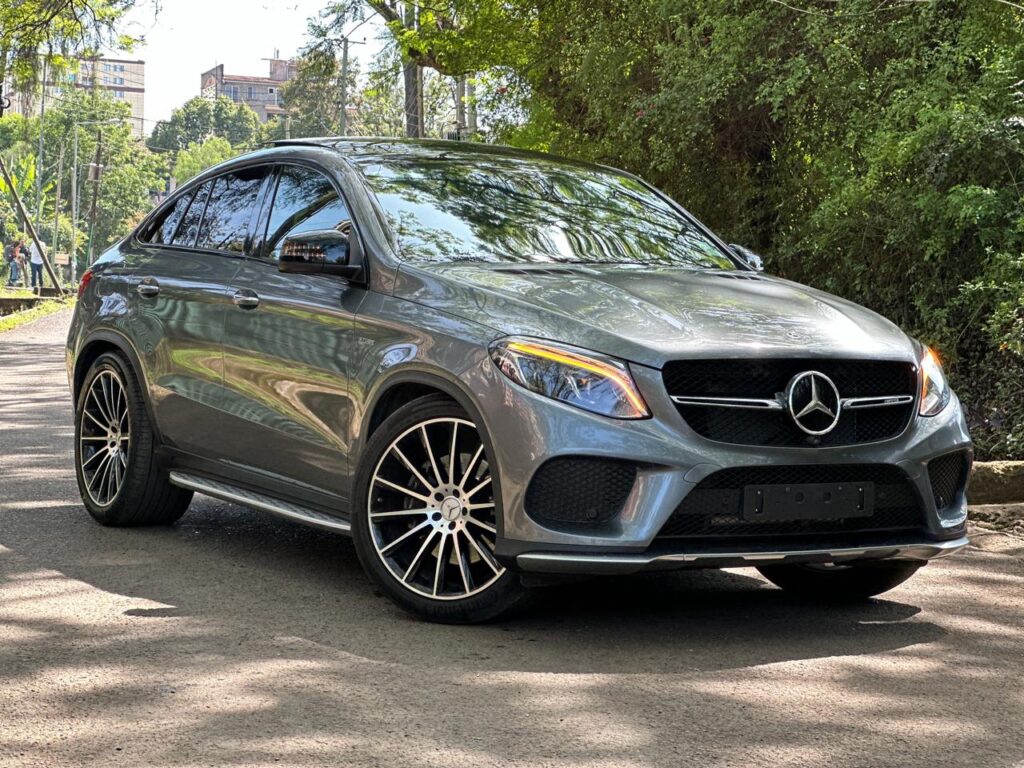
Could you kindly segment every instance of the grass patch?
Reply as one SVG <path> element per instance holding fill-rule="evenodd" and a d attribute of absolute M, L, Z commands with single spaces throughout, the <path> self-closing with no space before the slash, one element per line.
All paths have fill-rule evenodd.
<path fill-rule="evenodd" d="M 30 298 L 35 295 L 31 289 L 21 288 L 12 288 L 4 286 L 0 288 L 0 298 Z"/>
<path fill-rule="evenodd" d="M 30 309 L 0 317 L 0 334 L 17 327 L 73 306 L 74 299 L 62 300 L 55 299 L 43 301 Z"/>

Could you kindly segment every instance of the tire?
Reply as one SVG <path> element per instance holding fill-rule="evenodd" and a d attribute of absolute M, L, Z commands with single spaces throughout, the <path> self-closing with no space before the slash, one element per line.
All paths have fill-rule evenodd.
<path fill-rule="evenodd" d="M 492 466 L 486 439 L 461 407 L 446 397 L 432 395 L 412 401 L 395 411 L 370 437 L 357 472 L 353 510 L 353 536 L 358 557 L 367 574 L 397 605 L 415 616 L 434 622 L 458 624 L 478 623 L 503 617 L 524 604 L 528 594 L 517 575 L 503 568 L 492 556 L 501 513 L 500 490 L 490 479 Z"/>
<path fill-rule="evenodd" d="M 75 467 L 80 493 L 86 509 L 96 521 L 105 526 L 124 527 L 173 524 L 185 513 L 193 493 L 170 485 L 166 472 L 160 469 L 155 459 L 156 437 L 149 419 L 138 378 L 126 360 L 118 353 L 103 353 L 90 367 L 78 397 L 75 416 Z"/>
<path fill-rule="evenodd" d="M 844 601 L 863 600 L 886 592 L 905 582 L 922 567 L 922 563 L 892 561 L 880 561 L 873 563 L 827 565 L 799 564 L 764 566 L 758 568 L 759 572 L 772 583 L 788 592 L 806 597 Z"/>

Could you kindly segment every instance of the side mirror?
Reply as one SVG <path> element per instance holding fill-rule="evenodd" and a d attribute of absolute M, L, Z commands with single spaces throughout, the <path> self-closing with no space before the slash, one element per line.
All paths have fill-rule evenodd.
<path fill-rule="evenodd" d="M 279 271 L 284 273 L 333 274 L 348 278 L 356 277 L 362 272 L 361 264 L 351 264 L 351 246 L 349 236 L 334 229 L 326 229 L 299 233 L 285 238 L 282 244 L 278 261 Z"/>
<path fill-rule="evenodd" d="M 735 254 L 739 257 L 742 262 L 755 271 L 760 272 L 764 271 L 764 262 L 762 257 L 750 249 L 738 244 L 730 244 L 729 246 Z"/>

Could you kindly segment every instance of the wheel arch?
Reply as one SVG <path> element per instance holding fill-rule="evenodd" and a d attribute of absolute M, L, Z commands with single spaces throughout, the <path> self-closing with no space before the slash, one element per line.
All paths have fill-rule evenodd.
<path fill-rule="evenodd" d="M 366 445 L 374 431 L 394 412 L 403 405 L 419 397 L 435 394 L 447 396 L 464 410 L 480 431 L 488 455 L 493 463 L 496 453 L 490 428 L 467 386 L 460 381 L 445 376 L 431 369 L 418 367 L 398 370 L 379 383 L 368 400 L 358 439 L 351 466 L 351 476 L 354 481 L 365 455 Z M 504 535 L 502 488 L 500 467 L 495 466 L 492 476 L 498 499 L 497 529 L 499 538 Z"/>
<path fill-rule="evenodd" d="M 139 356 L 130 341 L 122 334 L 109 330 L 99 330 L 88 336 L 75 358 L 72 379 L 72 396 L 76 407 L 85 377 L 94 362 L 104 353 L 113 352 L 120 354 L 131 368 L 142 390 L 143 399 L 150 422 L 155 432 L 159 435 L 159 430 L 149 396 L 149 388 Z"/>

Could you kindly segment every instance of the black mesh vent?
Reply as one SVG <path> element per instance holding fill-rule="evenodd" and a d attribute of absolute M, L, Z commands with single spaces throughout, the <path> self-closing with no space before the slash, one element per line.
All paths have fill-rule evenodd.
<path fill-rule="evenodd" d="M 866 397 L 916 394 L 917 370 L 915 365 L 900 362 L 802 359 L 776 360 L 756 360 L 694 360 L 669 362 L 663 370 L 663 380 L 670 395 L 715 397 L 772 398 L 784 391 L 792 378 L 799 373 L 810 370 L 820 371 L 832 379 L 841 397 Z M 777 446 L 835 446 L 878 441 L 896 437 L 906 428 L 913 413 L 914 403 L 902 405 L 844 411 L 835 429 L 827 435 L 816 437 L 806 435 L 795 426 L 788 412 L 702 406 L 682 405 L 676 407 L 690 427 L 701 436 L 717 441 L 738 444 Z"/>
<path fill-rule="evenodd" d="M 819 465 L 734 468 L 717 472 L 704 479 L 684 499 L 660 531 L 658 538 L 770 537 L 893 531 L 920 530 L 925 524 L 918 495 L 904 472 L 895 466 L 853 464 L 849 465 Z M 768 522 L 747 522 L 743 516 L 743 490 L 747 485 L 785 485 L 874 482 L 874 512 L 872 516 L 834 520 L 803 520 Z"/>
<path fill-rule="evenodd" d="M 619 515 L 635 482 L 637 471 L 636 464 L 618 460 L 582 457 L 561 457 L 549 460 L 535 474 L 526 493 L 525 506 L 527 514 L 539 523 L 554 529 L 567 530 L 607 528 Z"/>
<path fill-rule="evenodd" d="M 969 466 L 967 458 L 964 452 L 957 452 L 944 455 L 928 462 L 928 470 L 931 487 L 937 510 L 943 510 L 951 506 L 966 482 Z"/>

